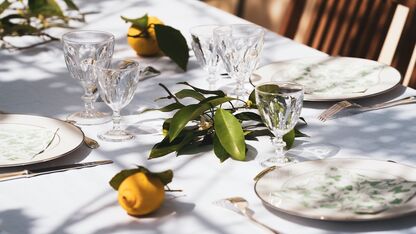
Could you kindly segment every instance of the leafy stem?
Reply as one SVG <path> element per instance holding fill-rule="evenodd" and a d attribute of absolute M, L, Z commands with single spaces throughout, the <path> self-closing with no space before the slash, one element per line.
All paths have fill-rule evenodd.
<path fill-rule="evenodd" d="M 256 108 L 253 92 L 247 101 L 230 97 L 220 90 L 206 90 L 195 87 L 186 82 L 179 83 L 192 89 L 184 89 L 174 94 L 164 84 L 158 84 L 170 95 L 162 99 L 173 99 L 176 101 L 158 110 L 166 112 L 177 111 L 172 118 L 166 120 L 163 125 L 163 131 L 168 134 L 162 141 L 154 145 L 149 155 L 149 159 L 161 157 L 174 152 L 180 153 L 188 149 L 209 145 L 213 147 L 215 155 L 219 158 L 221 162 L 229 158 L 236 160 L 245 160 L 247 145 L 246 140 L 255 140 L 260 136 L 271 136 L 272 134 L 268 128 L 266 128 Z M 289 149 L 293 144 L 295 137 L 306 137 L 307 135 L 301 133 L 297 128 L 285 135 L 284 139 Z M 194 103 L 185 105 L 179 103 L 179 99 L 187 98 L 194 101 Z M 242 102 L 244 105 L 236 105 Z M 232 101 L 238 101 L 234 104 Z"/>

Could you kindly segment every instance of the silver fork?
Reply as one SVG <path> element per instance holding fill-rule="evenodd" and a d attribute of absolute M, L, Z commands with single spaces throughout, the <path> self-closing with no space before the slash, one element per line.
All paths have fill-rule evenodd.
<path fill-rule="evenodd" d="M 362 112 L 367 111 L 375 110 L 404 104 L 416 103 L 416 96 L 409 96 L 411 97 L 407 97 L 400 99 L 396 100 L 382 103 L 368 106 L 362 106 L 356 103 L 344 100 L 335 104 L 323 112 L 318 116 L 318 119 L 324 122 L 332 117 L 336 114 L 343 110 L 348 109 L 354 109 L 354 111 Z"/>
<path fill-rule="evenodd" d="M 216 201 L 213 203 L 215 204 L 233 211 L 246 217 L 251 221 L 256 224 L 258 225 L 266 231 L 271 234 L 279 234 L 279 232 L 275 230 L 254 218 L 253 216 L 254 212 L 248 207 L 249 205 L 247 200 L 241 197 L 229 197 L 231 198 L 227 198 Z"/>

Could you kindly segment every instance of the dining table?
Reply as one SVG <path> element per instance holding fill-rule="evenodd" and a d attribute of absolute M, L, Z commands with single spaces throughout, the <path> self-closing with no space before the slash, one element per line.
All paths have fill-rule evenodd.
<path fill-rule="evenodd" d="M 76 2 L 82 12 L 96 12 L 86 15 L 86 23 L 76 24 L 76 29 L 90 29 L 111 32 L 115 37 L 115 49 L 113 57 L 134 59 L 144 66 L 151 66 L 160 71 L 160 75 L 140 81 L 132 102 L 122 110 L 122 125 L 135 134 L 135 140 L 119 143 L 100 141 L 97 134 L 111 127 L 111 123 L 86 126 L 80 126 L 85 135 L 98 141 L 100 148 L 93 149 L 83 146 L 56 159 L 27 166 L 0 168 L 1 172 L 100 160 L 113 160 L 112 164 L 21 179 L 0 182 L 0 234 L 105 233 L 133 233 L 218 234 L 267 233 L 267 231 L 251 222 L 245 217 L 222 207 L 215 202 L 225 198 L 239 196 L 247 200 L 255 218 L 281 233 L 309 233 L 313 234 L 338 233 L 416 233 L 416 213 L 386 220 L 352 222 L 348 221 L 332 221 L 304 218 L 273 209 L 262 203 L 254 191 L 254 178 L 263 168 L 256 159 L 260 155 L 270 155 L 274 153 L 269 137 L 260 137 L 258 141 L 248 141 L 247 159 L 243 161 L 227 160 L 221 163 L 211 148 L 180 155 L 173 153 L 154 159 L 148 159 L 150 151 L 154 145 L 163 139 L 162 122 L 173 114 L 156 111 L 142 112 L 147 108 L 159 108 L 167 102 L 154 100 L 167 94 L 158 84 L 163 84 L 174 92 L 186 87 L 178 83 L 184 81 L 201 88 L 208 88 L 207 73 L 199 66 L 192 52 L 185 72 L 165 56 L 149 57 L 138 57 L 127 43 L 126 36 L 129 26 L 120 16 L 136 18 L 146 14 L 156 16 L 166 24 L 180 30 L 190 46 L 191 37 L 189 31 L 192 26 L 211 24 L 245 24 L 250 22 L 196 0 L 92 0 Z M 301 115 L 308 124 L 300 129 L 309 137 L 296 138 L 294 146 L 288 151 L 300 161 L 306 161 L 333 158 L 358 158 L 391 161 L 410 166 L 416 166 L 415 142 L 416 132 L 416 116 L 415 105 L 402 105 L 329 120 L 324 122 L 318 120 L 317 116 L 335 102 L 313 102 L 305 101 Z M 0 50 L 0 112 L 7 113 L 44 116 L 65 120 L 68 114 L 82 109 L 82 88 L 78 81 L 71 78 L 65 64 L 61 42 L 52 42 L 45 45 L 23 50 L 12 51 Z M 129 216 L 118 204 L 117 193 L 109 184 L 110 179 L 121 170 L 134 168 L 141 165 L 155 172 L 171 169 L 175 175 L 169 187 L 182 192 L 167 192 L 163 206 L 155 212 L 142 217 Z M 329 55 L 265 29 L 264 47 L 261 56 L 259 67 L 278 61 L 309 57 L 323 57 Z M 362 105 L 374 104 L 416 94 L 416 90 L 400 85 L 382 94 L 357 100 Z M 224 75 L 217 83 L 218 88 L 227 91 L 234 87 L 236 81 Z M 56 29 L 50 32 L 58 37 L 72 29 Z M 98 109 L 110 112 L 104 103 L 97 102 Z M 246 88 L 251 87 L 247 81 Z"/>

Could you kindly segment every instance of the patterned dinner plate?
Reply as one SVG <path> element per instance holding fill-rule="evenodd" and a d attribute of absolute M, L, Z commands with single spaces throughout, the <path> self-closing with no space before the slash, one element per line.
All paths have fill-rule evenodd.
<path fill-rule="evenodd" d="M 84 136 L 83 132 L 75 126 L 60 120 L 45 117 L 29 115 L 9 114 L 0 114 L 0 167 L 9 167 L 33 164 L 47 161 L 58 158 L 80 147 L 83 142 Z"/>
<path fill-rule="evenodd" d="M 313 219 L 336 221 L 364 221 L 386 219 L 407 215 L 416 211 L 416 198 L 414 198 L 416 191 L 416 168 L 391 162 L 365 159 L 325 159 L 298 163 L 270 170 L 258 179 L 254 187 L 257 196 L 268 206 L 281 212 L 296 216 Z"/>
<path fill-rule="evenodd" d="M 285 61 L 277 62 L 266 65 L 256 70 L 251 78 L 253 84 L 258 84 L 274 80 L 279 81 L 290 81 L 298 83 L 304 86 L 305 92 L 304 101 L 334 101 L 363 98 L 377 95 L 388 91 L 395 87 L 401 80 L 401 75 L 395 68 L 375 61 L 365 59 L 348 57 L 311 57 Z"/>

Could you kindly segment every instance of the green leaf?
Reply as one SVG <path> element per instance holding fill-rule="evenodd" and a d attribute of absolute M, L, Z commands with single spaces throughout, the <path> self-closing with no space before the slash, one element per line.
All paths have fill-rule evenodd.
<path fill-rule="evenodd" d="M 252 89 L 254 90 L 250 93 L 249 98 L 249 100 L 255 103 L 256 102 L 255 89 Z"/>
<path fill-rule="evenodd" d="M 252 121 L 263 122 L 261 116 L 253 112 L 242 112 L 237 114 L 236 113 L 235 117 L 240 120 L 245 121 Z"/>
<path fill-rule="evenodd" d="M 192 132 L 188 131 L 188 132 L 182 134 L 172 141 L 170 141 L 168 136 L 164 138 L 161 142 L 156 144 L 152 149 L 149 156 L 149 159 L 157 158 L 168 154 L 174 152 L 179 151 L 184 146 L 192 141 L 193 141 L 196 136 Z"/>
<path fill-rule="evenodd" d="M 177 112 L 175 114 L 172 119 L 171 124 L 168 135 L 171 141 L 175 139 L 189 121 L 197 118 L 207 110 L 223 103 L 228 102 L 236 99 L 229 97 L 212 97 L 212 99 L 210 98 L 205 99 L 198 104 L 194 104 L 186 106 L 182 108 Z"/>
<path fill-rule="evenodd" d="M 163 123 L 162 127 L 163 131 L 169 132 L 168 131 L 170 127 L 170 125 L 172 118 L 170 118 L 166 119 Z"/>
<path fill-rule="evenodd" d="M 278 85 L 274 84 L 266 84 L 259 86 L 257 89 L 262 92 L 271 93 L 279 93 L 280 91 L 280 89 Z"/>
<path fill-rule="evenodd" d="M 67 6 L 69 8 L 67 9 L 74 10 L 79 10 L 79 9 L 76 5 L 72 0 L 63 0 Z"/>
<path fill-rule="evenodd" d="M 283 141 L 286 142 L 286 148 L 289 149 L 292 147 L 295 139 L 295 131 L 293 128 L 292 130 L 283 136 Z"/>
<path fill-rule="evenodd" d="M 182 34 L 177 30 L 172 27 L 164 25 L 156 24 L 154 27 L 158 44 L 159 47 L 164 54 L 170 58 L 180 67 L 185 71 L 186 71 L 188 61 L 189 57 L 189 49 L 186 41 Z"/>
<path fill-rule="evenodd" d="M 195 99 L 199 101 L 201 101 L 206 98 L 200 93 L 194 90 L 190 89 L 183 89 L 175 94 L 176 97 L 180 99 L 187 98 L 185 97 L 190 97 Z"/>
<path fill-rule="evenodd" d="M 0 5 L 0 14 L 4 12 L 3 11 L 7 9 L 12 3 L 7 0 L 4 0 Z"/>
<path fill-rule="evenodd" d="M 299 129 L 294 128 L 295 136 L 296 137 L 310 137 L 306 134 L 305 134 L 298 130 Z"/>
<path fill-rule="evenodd" d="M 246 108 L 253 109 L 257 109 L 256 99 L 255 94 L 255 89 L 253 89 L 253 90 L 250 94 L 248 100 L 246 102 Z"/>
<path fill-rule="evenodd" d="M 184 105 L 180 103 L 175 103 L 177 102 L 170 104 L 159 109 L 159 111 L 166 112 L 168 112 L 179 109 L 184 107 Z"/>
<path fill-rule="evenodd" d="M 148 25 L 148 16 L 146 13 L 145 15 L 139 18 L 137 18 L 133 19 L 122 16 L 120 17 L 127 22 L 129 22 L 133 24 L 131 25 L 142 31 L 147 29 Z M 133 34 L 132 36 L 134 36 Z"/>
<path fill-rule="evenodd" d="M 246 156 L 246 147 L 244 139 L 244 134 L 241 126 L 239 121 L 232 114 L 227 111 L 223 109 L 219 108 L 216 112 L 214 118 L 214 128 L 216 132 L 216 136 L 218 137 L 219 141 L 226 151 L 233 159 L 240 160 L 245 160 Z"/>
<path fill-rule="evenodd" d="M 229 158 L 230 156 L 221 144 L 217 136 L 214 133 L 213 143 L 213 147 L 215 155 L 220 159 L 220 162 L 223 162 Z"/>
<path fill-rule="evenodd" d="M 256 140 L 256 137 L 261 136 L 268 136 L 272 137 L 275 136 L 269 131 L 271 130 L 265 129 L 260 129 L 258 130 L 252 130 L 247 134 L 245 135 L 245 139 L 248 140 Z"/>
<path fill-rule="evenodd" d="M 173 176 L 173 174 L 172 170 L 168 170 L 161 172 L 155 173 L 150 171 L 146 168 L 142 166 L 138 166 L 138 168 L 133 169 L 129 169 L 123 170 L 118 173 L 111 179 L 109 183 L 111 187 L 115 190 L 118 190 L 119 187 L 122 182 L 128 177 L 134 174 L 141 172 L 149 175 L 150 176 L 154 176 L 160 179 L 163 184 L 165 185 L 169 184 L 172 180 Z"/>
<path fill-rule="evenodd" d="M 62 17 L 63 13 L 61 9 L 55 0 L 28 0 L 29 9 L 31 13 L 35 15 L 52 16 L 58 16 Z"/>
<path fill-rule="evenodd" d="M 186 85 L 190 87 L 196 91 L 203 94 L 211 94 L 224 97 L 225 96 L 226 96 L 224 92 L 220 90 L 206 90 L 198 88 L 189 84 L 190 83 L 184 82 L 179 82 L 176 84 L 181 84 Z"/>
<path fill-rule="evenodd" d="M 163 112 L 171 112 L 171 111 L 179 109 L 184 107 L 184 105 L 180 103 L 174 102 L 176 103 L 172 103 L 166 106 L 159 108 L 150 108 L 143 111 L 141 112 L 143 113 L 145 112 L 157 110 Z"/>
<path fill-rule="evenodd" d="M 200 104 L 209 104 L 210 107 L 214 107 L 224 103 L 227 102 L 229 102 L 237 99 L 230 97 L 222 97 L 215 96 L 207 98 L 200 102 Z"/>
<path fill-rule="evenodd" d="M 4 23 L 2 18 L 3 31 L 4 30 L 0 35 L 15 36 L 34 35 L 38 35 L 39 32 L 38 29 L 33 27 L 34 26 L 23 24 L 19 25 L 21 24 Z"/>
<path fill-rule="evenodd" d="M 177 112 L 176 112 L 171 121 L 171 123 L 168 134 L 170 141 L 173 141 L 179 134 L 189 121 L 195 119 L 201 115 L 204 111 L 210 108 L 211 107 L 207 104 L 191 104 L 193 105 L 189 105 L 182 108 Z"/>

